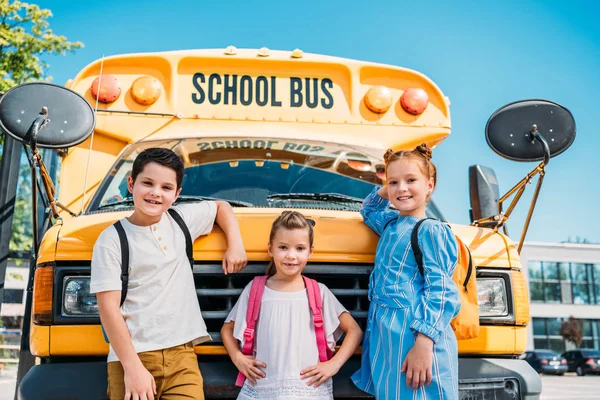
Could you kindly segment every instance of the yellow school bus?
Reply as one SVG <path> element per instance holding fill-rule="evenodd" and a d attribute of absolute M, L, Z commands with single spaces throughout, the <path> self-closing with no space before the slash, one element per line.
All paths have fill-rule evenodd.
<path fill-rule="evenodd" d="M 95 132 L 85 142 L 61 152 L 59 202 L 74 213 L 61 212 L 59 220 L 42 237 L 35 273 L 30 341 L 31 352 L 41 361 L 25 375 L 18 389 L 21 399 L 105 398 L 107 345 L 102 335 L 95 296 L 89 293 L 90 261 L 95 240 L 104 229 L 133 211 L 126 183 L 135 156 L 148 147 L 168 147 L 180 155 L 186 167 L 180 202 L 224 199 L 234 205 L 250 264 L 238 274 L 224 276 L 219 265 L 227 242 L 218 227 L 194 243 L 194 278 L 202 311 L 213 340 L 196 348 L 207 399 L 236 398 L 236 371 L 225 352 L 218 333 L 226 315 L 251 277 L 264 273 L 268 259 L 267 244 L 271 221 L 285 209 L 297 209 L 315 222 L 315 251 L 306 273 L 327 285 L 364 328 L 368 309 L 367 289 L 378 238 L 362 221 L 358 211 L 363 198 L 385 179 L 382 156 L 386 149 L 410 149 L 423 142 L 435 148 L 451 134 L 449 100 L 429 77 L 406 68 L 294 51 L 251 50 L 231 48 L 120 55 L 99 59 L 83 69 L 67 86 L 97 108 Z M 459 342 L 460 399 L 537 399 L 541 391 L 540 379 L 524 361 L 517 358 L 525 349 L 529 308 L 528 293 L 515 244 L 498 230 L 479 226 L 452 225 L 452 229 L 470 247 L 478 275 L 481 324 L 479 337 Z M 348 376 L 357 369 L 361 358 L 357 353 L 334 379 L 335 398 L 371 398 L 352 386 Z M 441 197 L 428 206 L 427 214 L 443 220 Z"/>

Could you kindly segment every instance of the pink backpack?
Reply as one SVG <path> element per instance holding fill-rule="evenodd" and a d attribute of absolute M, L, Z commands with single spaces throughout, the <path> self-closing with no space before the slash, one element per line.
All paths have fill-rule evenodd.
<path fill-rule="evenodd" d="M 314 280 L 303 276 L 308 295 L 309 305 L 312 312 L 317 344 L 319 355 L 319 361 L 324 362 L 330 360 L 333 354 L 327 343 L 322 312 L 322 302 L 320 290 L 318 283 Z M 252 355 L 254 347 L 254 337 L 256 322 L 258 319 L 262 297 L 268 276 L 258 276 L 253 279 L 250 291 L 248 306 L 246 317 L 246 327 L 244 334 L 245 343 L 242 349 L 242 353 L 246 355 Z M 236 381 L 236 386 L 242 386 L 246 378 L 240 371 Z"/>

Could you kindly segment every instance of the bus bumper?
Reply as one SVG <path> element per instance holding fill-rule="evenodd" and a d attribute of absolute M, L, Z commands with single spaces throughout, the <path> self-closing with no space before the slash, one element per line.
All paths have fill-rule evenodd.
<path fill-rule="evenodd" d="M 539 400 L 542 389 L 542 383 L 539 375 L 525 360 L 511 359 L 483 358 L 459 358 L 459 382 L 460 400 L 501 399 Z"/>
<path fill-rule="evenodd" d="M 500 400 L 507 399 L 538 400 L 541 393 L 541 378 L 524 360 L 505 359 L 459 358 L 459 378 L 460 400 L 475 400 L 492 398 Z M 61 362 L 36 365 L 24 377 L 18 389 L 18 400 L 73 400 L 80 399 L 93 400 L 97 399 L 106 400 L 107 378 L 106 363 L 101 361 L 92 362 Z M 231 362 L 222 356 L 212 360 L 202 360 L 199 364 L 203 375 L 206 399 L 236 399 L 239 389 L 234 384 L 237 371 Z M 350 375 L 358 369 L 360 361 L 356 356 L 347 362 L 334 379 L 335 399 L 372 399 L 374 398 L 357 389 L 350 380 Z"/>

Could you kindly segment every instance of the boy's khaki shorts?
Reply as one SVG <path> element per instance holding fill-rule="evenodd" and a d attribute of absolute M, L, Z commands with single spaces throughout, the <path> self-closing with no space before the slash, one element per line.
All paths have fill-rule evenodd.
<path fill-rule="evenodd" d="M 139 353 L 138 355 L 144 366 L 154 376 L 157 392 L 155 399 L 167 400 L 184 399 L 204 400 L 203 381 L 198 365 L 198 361 L 191 343 L 185 344 L 165 349 Z M 123 400 L 125 396 L 124 371 L 120 362 L 108 362 L 108 395 L 111 400 Z"/>

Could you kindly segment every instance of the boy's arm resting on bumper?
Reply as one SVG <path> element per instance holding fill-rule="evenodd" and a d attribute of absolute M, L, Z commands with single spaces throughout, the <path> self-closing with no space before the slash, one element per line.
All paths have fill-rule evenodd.
<path fill-rule="evenodd" d="M 216 218 L 216 222 L 223 231 L 227 237 L 228 247 L 224 255 L 222 264 L 223 270 L 225 274 L 238 272 L 246 266 L 247 262 L 247 258 L 242 239 L 237 219 L 230 204 L 224 201 L 215 201 L 217 209 Z"/>
<path fill-rule="evenodd" d="M 121 291 L 107 291 L 97 293 L 97 300 L 102 324 L 113 348 L 124 369 L 124 378 L 126 394 L 125 399 L 142 397 L 142 393 L 148 399 L 154 399 L 154 394 L 156 394 L 156 385 L 153 377 L 143 365 L 135 350 L 126 324 L 120 311 L 120 305 Z"/>

